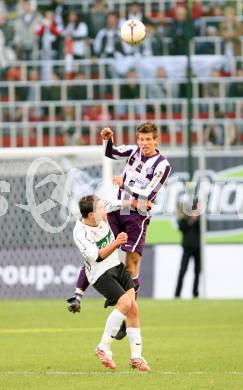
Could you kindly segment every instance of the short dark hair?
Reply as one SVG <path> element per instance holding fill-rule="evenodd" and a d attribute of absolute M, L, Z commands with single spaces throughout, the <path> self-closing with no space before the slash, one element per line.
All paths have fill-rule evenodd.
<path fill-rule="evenodd" d="M 83 218 L 87 218 L 89 213 L 94 211 L 94 209 L 99 199 L 96 195 L 87 195 L 89 196 L 84 196 L 80 198 L 79 203 L 79 209 L 81 214 Z"/>
<path fill-rule="evenodd" d="M 157 138 L 159 134 L 159 130 L 157 126 L 154 123 L 150 122 L 146 122 L 137 127 L 136 131 L 136 135 L 137 137 L 140 133 L 145 134 L 151 133 L 153 134 L 153 138 Z"/>

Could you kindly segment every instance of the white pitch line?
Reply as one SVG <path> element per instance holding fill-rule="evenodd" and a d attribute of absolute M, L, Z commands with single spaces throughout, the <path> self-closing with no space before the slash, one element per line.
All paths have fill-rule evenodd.
<path fill-rule="evenodd" d="M 131 375 L 138 372 L 132 370 L 122 371 L 117 370 L 111 371 L 112 370 L 106 371 L 45 371 L 41 372 L 33 371 L 0 371 L 0 376 L 45 376 L 83 376 L 88 375 L 86 376 L 94 375 L 92 376 L 117 375 Z M 243 375 L 243 371 L 234 371 L 216 372 L 198 371 L 184 372 L 164 371 L 156 370 L 152 370 L 152 373 L 166 376 L 169 375 L 214 375 L 218 374 L 229 375 Z"/>
<path fill-rule="evenodd" d="M 100 331 L 104 328 L 100 327 L 92 327 L 94 328 L 86 327 L 82 327 L 78 328 L 11 328 L 6 328 L 0 329 L 0 334 L 20 334 L 29 333 L 58 333 L 79 332 L 95 332 Z M 181 331 L 189 329 L 202 330 L 215 329 L 219 330 L 220 329 L 230 329 L 234 330 L 238 329 L 238 327 L 233 327 L 230 325 L 226 325 L 196 326 L 165 326 L 143 326 L 142 329 L 144 331 L 156 331 L 160 330 L 164 331 L 169 330 L 175 330 L 177 329 Z M 243 329 L 239 327 L 240 330 Z"/>

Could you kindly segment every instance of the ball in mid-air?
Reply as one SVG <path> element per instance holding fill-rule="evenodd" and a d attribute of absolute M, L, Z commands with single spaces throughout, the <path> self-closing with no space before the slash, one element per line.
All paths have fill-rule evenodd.
<path fill-rule="evenodd" d="M 141 44 L 144 40 L 146 36 L 146 31 L 145 26 L 141 21 L 134 19 L 130 19 L 123 23 L 121 27 L 121 32 L 120 32 L 122 40 L 127 43 L 131 45 L 137 45 Z"/>

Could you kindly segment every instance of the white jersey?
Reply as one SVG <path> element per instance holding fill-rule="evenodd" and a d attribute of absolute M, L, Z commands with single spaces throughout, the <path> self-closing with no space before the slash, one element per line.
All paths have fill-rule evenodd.
<path fill-rule="evenodd" d="M 84 224 L 81 220 L 77 220 L 73 232 L 73 237 L 76 244 L 84 259 L 85 269 L 86 275 L 88 280 L 90 284 L 94 284 L 101 275 L 109 269 L 116 266 L 120 264 L 119 253 L 117 249 L 110 255 L 103 260 L 98 262 L 96 261 L 99 257 L 99 249 L 105 247 L 116 239 L 107 221 L 102 221 L 95 227 Z M 121 207 L 121 202 L 117 201 L 115 205 L 105 201 L 105 207 L 108 212 L 115 211 Z"/>

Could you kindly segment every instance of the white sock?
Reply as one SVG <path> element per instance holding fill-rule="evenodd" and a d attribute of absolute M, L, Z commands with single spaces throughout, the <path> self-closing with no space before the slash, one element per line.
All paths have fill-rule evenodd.
<path fill-rule="evenodd" d="M 106 323 L 104 331 L 99 347 L 102 350 L 108 350 L 110 349 L 110 345 L 114 339 L 114 338 L 118 332 L 122 323 L 122 321 L 126 319 L 126 316 L 121 313 L 118 309 L 114 309 L 108 317 Z"/>
<path fill-rule="evenodd" d="M 131 358 L 137 358 L 141 357 L 142 349 L 141 328 L 131 328 L 131 327 L 126 329 L 128 338 L 130 344 L 131 354 Z"/>

